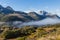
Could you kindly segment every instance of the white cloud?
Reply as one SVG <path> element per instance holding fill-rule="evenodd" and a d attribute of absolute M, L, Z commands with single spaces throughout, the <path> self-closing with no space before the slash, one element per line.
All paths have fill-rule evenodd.
<path fill-rule="evenodd" d="M 59 16 L 60 16 L 60 9 L 55 9 L 57 10 L 51 11 L 51 13 L 56 14 Z"/>

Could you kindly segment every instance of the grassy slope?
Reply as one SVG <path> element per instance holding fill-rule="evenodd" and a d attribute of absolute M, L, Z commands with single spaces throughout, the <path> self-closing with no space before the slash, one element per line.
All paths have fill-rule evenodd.
<path fill-rule="evenodd" d="M 12 30 L 9 29 L 8 28 L 4 29 L 4 31 L 0 34 L 0 36 L 2 36 L 3 35 L 3 37 L 0 37 L 1 40 L 4 40 L 2 38 L 5 38 L 6 40 L 60 40 L 60 24 L 55 24 L 55 25 L 47 25 L 47 26 L 37 27 L 36 29 L 35 27 L 30 27 L 29 25 L 28 27 L 19 28 L 15 29 L 14 28 Z M 7 30 L 10 30 L 10 32 L 7 33 L 5 31 L 7 29 Z M 17 35 L 13 36 L 13 34 L 18 34 L 18 36 L 17 37 L 15 37 Z M 9 39 L 6 38 L 6 36 L 8 37 L 10 37 Z M 13 36 L 14 38 L 11 38 Z M 20 30 L 19 32 L 18 30 Z M 4 33 L 5 35 L 3 35 Z M 9 35 L 12 35 L 12 36 Z M 8 34 L 6 35 L 6 34 Z M 22 37 L 21 36 L 22 35 Z M 5 33 L 4 32 L 5 32 Z M 22 33 L 22 34 L 21 33 Z M 20 34 L 21 34 L 21 35 Z M 8 35 L 8 36 L 7 35 Z"/>

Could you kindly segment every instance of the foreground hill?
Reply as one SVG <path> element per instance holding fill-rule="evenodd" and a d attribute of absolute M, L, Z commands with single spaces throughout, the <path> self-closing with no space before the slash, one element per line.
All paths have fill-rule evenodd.
<path fill-rule="evenodd" d="M 13 27 L 8 27 L 6 24 L 4 27 L 4 25 L 0 27 L 0 40 L 60 40 L 60 24 L 56 24 L 54 25 L 50 25 L 40 26 L 34 27 L 36 26 L 26 26 L 21 28 Z"/>

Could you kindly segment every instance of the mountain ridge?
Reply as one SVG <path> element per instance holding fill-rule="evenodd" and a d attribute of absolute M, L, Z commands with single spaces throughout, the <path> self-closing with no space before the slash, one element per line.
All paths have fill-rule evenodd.
<path fill-rule="evenodd" d="M 51 15 L 47 12 L 45 11 L 40 11 L 40 14 L 39 14 L 35 12 L 31 12 L 27 13 L 25 12 L 12 10 L 14 9 L 9 6 L 5 7 L 4 7 L 0 5 L 0 14 L 4 13 L 3 14 L 6 16 L 2 17 L 3 18 L 7 21 L 21 21 L 23 22 L 34 21 L 42 20 L 48 17 L 51 18 L 56 18 L 60 19 L 60 18 L 57 14 Z M 17 14 L 18 14 L 18 15 L 17 16 Z M 41 16 L 41 14 L 42 14 L 42 15 Z M 8 16 L 7 17 L 7 15 L 8 15 Z M 5 17 L 6 17 L 6 18 L 5 19 Z M 16 18 L 15 19 L 15 17 L 16 17 Z M 17 20 L 17 19 L 18 19 L 19 20 Z"/>

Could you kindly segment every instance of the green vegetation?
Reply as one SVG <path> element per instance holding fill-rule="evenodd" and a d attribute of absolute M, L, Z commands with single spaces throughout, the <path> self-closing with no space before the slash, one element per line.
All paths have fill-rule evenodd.
<path fill-rule="evenodd" d="M 47 40 L 45 39 L 50 40 L 60 40 L 60 24 L 56 24 L 54 25 L 49 25 L 38 27 L 31 26 L 27 26 L 19 28 L 13 27 L 6 27 L 6 25 L 1 27 L 0 30 L 1 31 L 0 34 L 0 39 L 3 38 L 3 40 L 7 39 L 6 40 L 12 39 L 15 40 Z"/>

